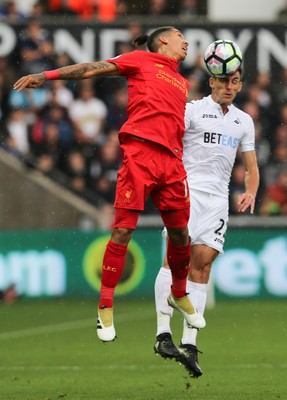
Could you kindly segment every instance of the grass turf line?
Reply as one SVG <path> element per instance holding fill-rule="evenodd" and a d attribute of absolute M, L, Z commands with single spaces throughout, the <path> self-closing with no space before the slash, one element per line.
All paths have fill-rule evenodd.
<path fill-rule="evenodd" d="M 217 303 L 215 309 L 206 311 L 207 327 L 198 334 L 198 347 L 203 353 L 199 358 L 204 374 L 199 380 L 190 379 L 182 366 L 171 360 L 166 361 L 152 353 L 155 339 L 155 312 L 152 300 L 124 300 L 116 299 L 115 322 L 118 338 L 115 342 L 104 344 L 96 338 L 96 303 L 89 300 L 64 300 L 22 301 L 12 305 L 0 304 L 0 338 L 1 354 L 0 363 L 1 381 L 0 400 L 55 400 L 59 399 L 76 400 L 108 400 L 112 399 L 123 400 L 186 400 L 271 400 L 287 398 L 287 391 L 285 380 L 287 369 L 286 326 L 287 306 L 285 301 L 233 301 Z M 171 323 L 175 342 L 180 343 L 182 320 L 176 312 Z"/>

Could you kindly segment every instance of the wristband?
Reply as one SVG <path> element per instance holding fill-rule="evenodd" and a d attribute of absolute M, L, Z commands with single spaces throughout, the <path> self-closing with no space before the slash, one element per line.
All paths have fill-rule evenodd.
<path fill-rule="evenodd" d="M 56 80 L 60 78 L 60 74 L 59 69 L 55 69 L 57 70 L 53 70 L 45 71 L 43 72 L 47 79 L 48 80 Z"/>

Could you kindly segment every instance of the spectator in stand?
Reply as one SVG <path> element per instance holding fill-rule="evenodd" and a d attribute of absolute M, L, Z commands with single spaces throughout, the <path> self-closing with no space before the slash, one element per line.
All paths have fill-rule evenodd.
<path fill-rule="evenodd" d="M 259 72 L 256 76 L 255 83 L 257 87 L 258 93 L 257 99 L 259 104 L 263 109 L 267 109 L 273 104 L 274 104 L 275 97 L 273 91 L 273 89 L 271 83 L 271 76 L 269 73 L 265 72 Z"/>
<path fill-rule="evenodd" d="M 179 4 L 178 15 L 180 17 L 183 19 L 188 20 L 193 17 L 199 16 L 198 15 L 198 0 L 180 0 Z"/>
<path fill-rule="evenodd" d="M 1 148 L 5 150 L 4 151 L 8 153 L 14 157 L 22 161 L 23 161 L 23 157 L 21 153 L 18 150 L 16 146 L 15 139 L 14 141 L 13 137 L 6 133 L 3 138 L 1 134 Z"/>
<path fill-rule="evenodd" d="M 9 63 L 9 59 L 5 57 L 0 57 L 0 116 L 1 126 L 8 114 L 9 110 L 8 100 L 13 81 L 15 80 L 17 74 L 12 64 Z"/>
<path fill-rule="evenodd" d="M 188 101 L 197 100 L 201 99 L 203 96 L 203 94 L 201 90 L 201 83 L 199 77 L 196 73 L 192 73 L 187 76 L 187 80 L 189 81 L 190 87 L 188 93 Z"/>
<path fill-rule="evenodd" d="M 74 100 L 74 96 L 72 91 L 67 87 L 67 81 L 55 80 L 56 81 L 51 81 L 51 89 L 50 100 L 52 103 L 56 103 L 63 107 L 67 109 L 70 107 Z"/>
<path fill-rule="evenodd" d="M 48 14 L 50 14 L 58 16 L 78 16 L 79 14 L 79 4 L 76 3 L 81 3 L 81 1 L 69 0 L 47 0 L 49 1 L 42 0 L 42 3 L 46 3 L 47 11 L 48 9 Z M 90 8 L 87 4 L 86 11 L 86 12 L 91 13 Z"/>
<path fill-rule="evenodd" d="M 127 105 L 128 97 L 126 89 L 122 88 L 120 88 L 115 91 L 113 98 L 113 104 L 109 106 L 108 110 L 107 121 L 107 129 L 109 130 L 113 130 L 113 129 L 118 131 L 123 124 L 127 119 Z"/>
<path fill-rule="evenodd" d="M 57 68 L 60 68 L 67 65 L 71 65 L 72 63 L 72 61 L 68 54 L 64 52 L 61 52 L 55 55 L 55 63 Z M 65 84 L 68 89 L 72 91 L 74 97 L 76 91 L 75 86 L 75 82 L 71 80 L 72 81 L 66 81 Z M 48 82 L 47 85 L 51 87 L 51 83 L 53 82 Z"/>
<path fill-rule="evenodd" d="M 201 54 L 198 54 L 192 67 L 185 70 L 183 68 L 181 71 L 187 78 L 190 84 L 189 94 L 188 99 L 189 101 L 199 99 L 203 97 L 208 95 L 210 89 L 207 83 L 208 81 L 208 74 L 203 66 L 203 59 Z"/>
<path fill-rule="evenodd" d="M 117 16 L 117 0 L 93 0 L 95 9 L 95 16 L 98 21 L 105 22 L 110 22 L 114 20 Z"/>
<path fill-rule="evenodd" d="M 260 208 L 260 215 L 287 215 L 287 167 L 286 166 L 279 170 L 275 182 L 268 186 L 266 188 L 262 196 Z"/>
<path fill-rule="evenodd" d="M 107 172 L 103 172 L 103 173 L 95 182 L 93 186 L 93 190 L 101 197 L 105 199 L 105 201 L 112 205 L 113 200 L 115 191 L 115 186 L 114 182 L 110 179 Z"/>
<path fill-rule="evenodd" d="M 55 55 L 55 60 L 57 68 L 60 68 L 68 64 L 69 66 L 72 62 L 71 60 L 67 53 L 63 52 L 62 52 Z M 69 83 L 68 81 L 67 84 Z"/>
<path fill-rule="evenodd" d="M 60 134 L 59 129 L 56 123 L 52 122 L 48 122 L 44 127 L 44 137 L 42 142 L 40 151 L 41 155 L 48 155 L 52 158 L 54 167 L 58 169 L 61 149 L 60 146 Z"/>
<path fill-rule="evenodd" d="M 245 92 L 246 96 L 246 100 L 245 101 L 253 103 L 254 106 L 257 105 L 259 115 L 258 116 L 266 131 L 272 132 L 276 123 L 276 108 L 271 105 L 276 104 L 274 96 L 270 88 L 270 78 L 268 74 L 258 74 L 256 78 L 254 83 L 250 84 Z"/>
<path fill-rule="evenodd" d="M 102 208 L 106 203 L 102 196 L 97 193 L 96 191 L 91 189 L 88 184 L 89 179 L 88 174 L 88 169 L 86 159 L 82 153 L 79 149 L 73 148 L 68 154 L 65 169 L 66 176 L 67 178 L 64 184 L 65 187 L 73 192 L 90 203 L 98 207 L 102 213 Z M 108 203 L 106 204 L 113 208 L 112 204 Z M 104 215 L 103 217 L 105 220 L 106 218 Z"/>
<path fill-rule="evenodd" d="M 127 42 L 118 42 L 116 46 L 116 54 L 121 54 L 128 53 L 134 50 L 134 49 L 131 43 Z"/>
<path fill-rule="evenodd" d="M 279 123 L 282 125 L 287 126 L 287 102 L 282 103 L 279 109 Z"/>
<path fill-rule="evenodd" d="M 103 101 L 96 97 L 91 80 L 82 81 L 79 90 L 79 95 L 71 105 L 69 109 L 70 118 L 72 119 L 76 130 L 76 137 L 77 143 L 88 151 L 97 144 L 102 142 L 104 138 L 105 121 L 108 113 L 107 107 Z"/>
<path fill-rule="evenodd" d="M 33 166 L 35 170 L 48 177 L 54 180 L 58 180 L 56 178 L 57 174 L 56 171 L 57 165 L 56 167 L 55 161 L 52 155 L 48 153 L 43 152 L 35 161 Z"/>
<path fill-rule="evenodd" d="M 144 10 L 144 14 L 147 14 L 151 16 L 171 15 L 177 14 L 177 12 L 176 7 L 172 4 L 170 5 L 167 0 L 149 0 L 149 4 L 147 8 Z"/>
<path fill-rule="evenodd" d="M 272 152 L 272 156 L 270 162 L 266 165 L 265 170 L 264 181 L 267 187 L 268 186 L 269 186 L 275 182 L 276 178 L 281 170 L 287 165 L 287 147 L 286 143 L 285 145 L 279 143 L 274 146 Z"/>
<path fill-rule="evenodd" d="M 102 22 L 111 22 L 116 18 L 117 14 L 117 0 L 48 0 L 48 6 L 49 12 L 57 15 L 64 16 L 78 16 L 83 19 L 90 19 L 92 18 Z"/>
<path fill-rule="evenodd" d="M 269 161 L 271 150 L 271 146 L 269 140 L 266 139 L 263 134 L 262 127 L 259 123 L 255 123 L 255 147 L 257 159 L 257 161 L 260 172 L 261 179 L 260 180 L 260 190 L 264 184 L 264 178 L 265 174 L 264 172 L 265 168 Z M 260 194 L 259 196 L 256 197 L 260 197 Z"/>
<path fill-rule="evenodd" d="M 130 22 L 127 27 L 130 35 L 130 42 L 132 43 L 134 39 L 143 33 L 142 27 L 138 22 L 138 21 L 133 20 L 135 21 Z"/>
<path fill-rule="evenodd" d="M 8 95 L 8 105 L 10 109 L 17 109 L 21 108 L 26 112 L 30 125 L 34 122 L 36 114 L 44 107 L 48 104 L 50 96 L 50 91 L 45 88 L 38 88 L 34 91 L 27 91 L 19 93 L 15 93 L 15 91 L 11 90 Z"/>
<path fill-rule="evenodd" d="M 86 161 L 79 149 L 74 148 L 68 153 L 67 158 L 65 169 L 66 174 L 70 177 L 72 178 L 77 177 L 82 177 L 86 180 L 88 173 L 87 168 Z"/>
<path fill-rule="evenodd" d="M 30 151 L 29 136 L 29 119 L 24 109 L 20 108 L 11 110 L 9 114 L 6 125 L 8 134 L 12 140 L 12 142 L 10 140 L 10 144 L 13 143 L 14 144 L 14 148 L 17 152 L 22 158 L 28 155 Z"/>
<path fill-rule="evenodd" d="M 44 4 L 39 0 L 34 3 L 31 10 L 30 17 L 39 19 L 45 16 L 47 10 L 46 9 Z M 20 0 L 22 1 L 24 0 Z"/>
<path fill-rule="evenodd" d="M 264 137 L 262 128 L 261 124 L 257 123 L 256 125 L 255 123 L 255 146 L 257 158 L 257 162 L 260 168 L 266 165 L 269 161 L 270 156 L 271 148 L 269 140 Z"/>
<path fill-rule="evenodd" d="M 91 162 L 89 175 L 90 177 L 90 186 L 92 190 L 93 190 L 111 204 L 113 203 L 116 184 L 117 178 L 117 172 L 120 166 L 121 162 L 122 155 L 120 149 L 118 145 L 118 130 L 111 130 L 108 134 L 105 143 L 102 144 L 97 154 Z"/>
<path fill-rule="evenodd" d="M 41 155 L 43 152 L 43 148 L 45 153 L 53 153 L 56 167 L 63 169 L 67 152 L 71 150 L 75 144 L 75 132 L 73 124 L 69 117 L 66 109 L 55 103 L 50 105 L 42 110 L 32 128 L 32 133 L 31 137 L 32 141 L 32 146 L 36 155 Z"/>
<path fill-rule="evenodd" d="M 274 88 L 274 92 L 276 93 L 278 104 L 284 103 L 287 102 L 287 67 L 286 67 L 282 69 L 282 70 L 280 79 L 277 79 L 272 82 L 272 84 Z"/>
<path fill-rule="evenodd" d="M 229 211 L 231 215 L 237 214 L 239 213 L 238 208 L 238 196 L 245 191 L 245 182 L 246 172 L 245 168 L 243 164 L 240 160 L 240 154 L 238 158 L 237 158 L 232 171 L 230 183 L 229 188 Z"/>
<path fill-rule="evenodd" d="M 271 132 L 273 131 L 270 123 L 262 112 L 258 103 L 256 100 L 248 100 L 244 102 L 243 102 L 240 108 L 251 116 L 254 122 L 255 126 L 256 126 L 260 127 L 263 137 L 266 137 L 269 141 L 271 144 L 271 136 L 272 138 Z"/>
<path fill-rule="evenodd" d="M 74 148 L 68 153 L 65 167 L 65 171 L 68 177 L 67 185 L 68 189 L 72 190 L 72 191 L 88 201 L 91 202 L 94 200 L 88 188 L 87 183 L 87 173 L 88 173 L 86 160 L 80 150 Z"/>
<path fill-rule="evenodd" d="M 54 61 L 55 54 L 52 41 L 47 30 L 43 28 L 41 24 L 37 18 L 32 18 L 28 20 L 27 28 L 23 32 L 21 39 L 19 42 L 20 68 L 20 73 L 33 73 L 39 68 L 51 67 L 55 66 Z"/>
<path fill-rule="evenodd" d="M 286 146 L 287 144 L 287 126 L 286 124 L 282 124 L 278 126 L 277 126 L 274 134 L 275 138 L 274 140 L 276 144 L 280 144 L 284 146 Z"/>
<path fill-rule="evenodd" d="M 5 1 L 0 7 L 0 20 L 7 19 L 8 19 L 10 23 L 13 19 L 15 21 L 24 20 L 26 17 L 26 15 L 18 10 L 17 4 L 16 2 L 12 0 L 7 0 L 9 1 Z"/>

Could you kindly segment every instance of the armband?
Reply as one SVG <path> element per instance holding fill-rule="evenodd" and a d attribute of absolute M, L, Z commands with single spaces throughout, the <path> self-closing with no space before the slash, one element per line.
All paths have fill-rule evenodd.
<path fill-rule="evenodd" d="M 57 69 L 53 70 L 45 71 L 43 72 L 47 79 L 48 80 L 56 80 L 60 78 L 60 74 L 59 69 Z"/>

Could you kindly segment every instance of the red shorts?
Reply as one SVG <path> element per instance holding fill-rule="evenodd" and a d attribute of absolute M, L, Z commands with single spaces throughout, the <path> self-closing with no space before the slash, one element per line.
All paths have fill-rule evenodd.
<path fill-rule="evenodd" d="M 163 146 L 152 142 L 147 141 L 135 140 L 127 136 L 121 144 L 124 155 L 122 166 L 118 173 L 118 178 L 116 192 L 116 196 L 114 206 L 117 208 L 142 211 L 149 194 L 155 206 L 161 211 L 189 209 L 189 193 L 186 178 L 186 173 L 182 161 L 174 156 L 170 151 Z"/>

